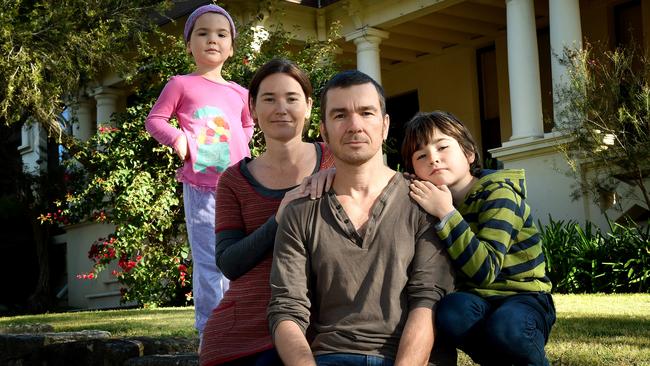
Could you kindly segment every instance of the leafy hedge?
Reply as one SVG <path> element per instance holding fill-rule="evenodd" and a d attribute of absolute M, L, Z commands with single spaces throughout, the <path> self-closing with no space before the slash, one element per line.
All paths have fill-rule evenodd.
<path fill-rule="evenodd" d="M 610 222 L 610 230 L 605 232 L 588 222 L 583 227 L 574 221 L 555 221 L 552 218 L 547 226 L 540 225 L 548 274 L 554 284 L 554 292 L 565 293 L 622 293 L 647 292 L 650 288 L 650 224 L 644 227 L 633 224 L 625 225 Z"/>

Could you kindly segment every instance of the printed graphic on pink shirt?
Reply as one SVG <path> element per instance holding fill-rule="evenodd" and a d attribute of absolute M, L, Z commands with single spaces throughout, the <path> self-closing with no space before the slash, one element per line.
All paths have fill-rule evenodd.
<path fill-rule="evenodd" d="M 205 122 L 206 127 L 202 127 L 198 132 L 196 137 L 197 141 L 197 153 L 195 161 L 193 165 L 193 170 L 199 172 L 206 173 L 209 168 L 213 168 L 220 173 L 224 171 L 230 164 L 230 155 L 229 142 L 231 134 L 229 125 L 226 114 L 222 112 L 219 108 L 212 106 L 206 106 L 199 109 L 194 113 L 193 118 L 200 120 Z"/>

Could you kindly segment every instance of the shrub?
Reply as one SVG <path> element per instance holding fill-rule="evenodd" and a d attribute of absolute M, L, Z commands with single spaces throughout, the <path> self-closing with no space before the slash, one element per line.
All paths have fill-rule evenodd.
<path fill-rule="evenodd" d="M 604 45 L 587 43 L 583 49 L 575 50 L 567 49 L 561 61 L 568 69 L 568 82 L 556 92 L 555 98 L 559 102 L 561 119 L 556 121 L 558 130 L 570 137 L 561 147 L 577 181 L 572 196 L 577 197 L 590 193 L 598 205 L 601 194 L 614 194 L 645 202 L 646 207 L 650 207 L 650 194 L 648 184 L 650 169 L 650 95 L 650 62 L 643 50 L 632 48 L 605 49 Z M 583 169 L 589 167 L 592 174 L 584 176 Z"/>
<path fill-rule="evenodd" d="M 606 293 L 647 292 L 650 288 L 650 226 L 641 227 L 632 223 L 625 225 L 610 222 L 610 232 L 604 232 L 589 222 L 582 227 L 574 221 L 554 221 L 551 217 L 547 226 L 541 226 L 540 232 L 543 241 L 548 275 L 553 283 L 555 292 L 564 293 L 591 293 L 602 292 Z"/>

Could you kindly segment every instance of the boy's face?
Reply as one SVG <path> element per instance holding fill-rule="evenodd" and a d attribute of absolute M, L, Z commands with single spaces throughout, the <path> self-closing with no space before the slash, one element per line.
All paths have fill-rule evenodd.
<path fill-rule="evenodd" d="M 214 67 L 222 65 L 234 53 L 230 23 L 226 17 L 217 13 L 206 13 L 197 18 L 191 33 L 190 39 L 187 43 L 187 49 L 193 56 L 198 67 Z"/>
<path fill-rule="evenodd" d="M 427 145 L 414 152 L 411 158 L 415 173 L 420 179 L 428 181 L 437 186 L 443 185 L 447 185 L 451 191 L 460 190 L 472 182 L 472 176 L 470 172 L 470 164 L 474 162 L 474 154 L 465 154 L 462 149 L 457 140 L 450 136 L 444 134 L 437 129 L 433 133 L 432 141 Z"/>

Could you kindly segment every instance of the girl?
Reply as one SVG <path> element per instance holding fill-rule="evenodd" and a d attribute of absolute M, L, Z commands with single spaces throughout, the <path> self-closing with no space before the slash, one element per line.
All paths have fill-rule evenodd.
<path fill-rule="evenodd" d="M 193 295 L 195 307 L 195 324 L 201 341 L 203 329 L 211 311 L 217 306 L 228 286 L 228 282 L 217 268 L 215 262 L 215 189 L 220 176 L 227 167 L 250 155 L 248 144 L 253 132 L 253 122 L 248 109 L 246 89 L 233 82 L 227 82 L 221 75 L 223 64 L 234 53 L 233 44 L 237 33 L 231 16 L 222 8 L 215 5 L 206 5 L 198 8 L 188 17 L 184 29 L 184 37 L 188 51 L 193 57 L 197 68 L 192 74 L 173 76 L 166 85 L 146 120 L 147 131 L 159 142 L 172 147 L 185 164 L 177 172 L 177 179 L 183 183 L 183 192 L 186 221 L 193 262 Z M 175 128 L 167 122 L 173 116 L 177 117 L 180 129 Z"/>
<path fill-rule="evenodd" d="M 437 338 L 454 344 L 468 354 L 476 362 L 483 365 L 549 365 L 543 349 L 555 320 L 555 310 L 550 294 L 551 284 L 545 273 L 545 262 L 540 238 L 532 217 L 530 208 L 526 203 L 525 179 L 523 170 L 481 171 L 478 149 L 468 129 L 451 114 L 444 112 L 433 112 L 426 114 L 417 114 L 405 127 L 405 137 L 402 148 L 402 154 L 408 172 L 414 172 L 419 179 L 412 182 L 410 196 L 426 211 L 440 220 L 435 229 L 459 273 L 459 291 L 444 297 L 438 305 L 436 313 Z"/>

